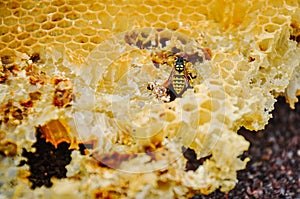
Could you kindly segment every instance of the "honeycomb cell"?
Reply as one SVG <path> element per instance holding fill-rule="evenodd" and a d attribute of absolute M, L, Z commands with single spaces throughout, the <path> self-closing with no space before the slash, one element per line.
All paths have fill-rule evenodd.
<path fill-rule="evenodd" d="M 144 4 L 151 6 L 151 7 L 157 5 L 157 2 L 153 0 L 144 0 L 143 3 Z"/>
<path fill-rule="evenodd" d="M 19 8 L 13 11 L 12 12 L 13 15 L 17 17 L 22 17 L 28 14 L 27 13 L 27 12 L 21 8 Z"/>
<path fill-rule="evenodd" d="M 79 19 L 81 16 L 82 15 L 78 12 L 72 11 L 68 13 L 67 12 L 66 17 L 67 19 L 74 20 Z"/>
<path fill-rule="evenodd" d="M 47 35 L 47 32 L 44 30 L 39 30 L 32 33 L 34 34 L 32 34 L 34 37 L 41 38 Z"/>
<path fill-rule="evenodd" d="M 77 28 L 73 27 L 70 28 L 65 30 L 65 33 L 68 35 L 77 35 L 81 33 L 81 30 Z"/>
<path fill-rule="evenodd" d="M 95 44 L 100 44 L 102 42 L 102 38 L 99 36 L 95 36 L 91 38 L 90 37 L 90 42 L 91 42 Z"/>
<path fill-rule="evenodd" d="M 142 6 L 141 4 L 137 10 L 139 12 L 143 14 L 145 14 L 150 13 L 151 9 L 150 7 L 143 4 Z"/>
<path fill-rule="evenodd" d="M 54 38 L 52 37 L 47 36 L 42 38 L 38 41 L 43 44 L 48 44 L 54 42 Z"/>
<path fill-rule="evenodd" d="M 166 22 L 165 23 L 172 21 L 174 18 L 175 17 L 169 14 L 163 14 L 159 16 L 159 20 L 162 22 Z"/>
<path fill-rule="evenodd" d="M 267 32 L 271 33 L 275 32 L 275 31 L 280 29 L 280 26 L 275 24 L 267 24 L 264 26 L 264 30 Z"/>
<path fill-rule="evenodd" d="M 40 29 L 40 25 L 36 23 L 31 23 L 33 24 L 29 24 L 25 26 L 26 31 L 31 32 L 35 31 L 36 30 Z"/>
<path fill-rule="evenodd" d="M 7 34 L 9 32 L 9 28 L 5 26 L 1 25 L 0 26 L 0 36 Z"/>
<path fill-rule="evenodd" d="M 12 49 L 14 49 L 20 47 L 22 43 L 19 41 L 15 40 L 13 41 L 10 43 L 9 43 L 8 47 Z"/>
<path fill-rule="evenodd" d="M 74 42 L 70 42 L 66 44 L 66 47 L 72 50 L 74 50 L 81 49 L 81 45 Z"/>
<path fill-rule="evenodd" d="M 10 3 L 9 1 L 6 5 L 7 8 L 10 9 L 15 9 L 20 7 L 20 4 L 18 2 L 12 1 Z"/>
<path fill-rule="evenodd" d="M 191 14 L 189 15 L 189 19 L 192 21 L 196 21 L 197 22 L 203 20 L 205 17 L 203 15 L 196 13 Z"/>
<path fill-rule="evenodd" d="M 182 13 L 188 15 L 194 13 L 194 8 L 189 6 L 186 6 L 182 8 Z"/>
<path fill-rule="evenodd" d="M 43 11 L 44 14 L 51 14 L 57 12 L 57 8 L 52 6 L 51 6 L 44 8 Z"/>
<path fill-rule="evenodd" d="M 51 16 L 51 20 L 55 22 L 58 21 L 62 20 L 64 18 L 64 14 L 60 13 L 56 13 Z"/>
<path fill-rule="evenodd" d="M 17 37 L 18 40 L 22 40 L 26 39 L 30 37 L 30 33 L 26 32 L 24 32 L 19 35 Z"/>
<path fill-rule="evenodd" d="M 177 30 L 178 29 L 180 25 L 179 22 L 171 22 L 167 24 L 167 28 L 171 30 Z"/>
<path fill-rule="evenodd" d="M 167 12 L 166 8 L 165 8 L 161 6 L 156 6 L 152 8 L 152 13 L 159 15 L 163 13 Z"/>
<path fill-rule="evenodd" d="M 26 39 L 24 42 L 23 40 L 23 45 L 27 46 L 31 46 L 36 43 L 37 43 L 37 39 L 33 38 L 30 38 Z"/>
<path fill-rule="evenodd" d="M 8 26 L 10 26 L 18 23 L 18 18 L 14 17 L 8 17 L 3 19 L 3 23 Z"/>
<path fill-rule="evenodd" d="M 95 20 L 97 18 L 97 14 L 92 12 L 87 12 L 83 14 L 82 13 L 82 18 L 89 21 L 90 20 Z"/>
<path fill-rule="evenodd" d="M 59 36 L 63 34 L 64 34 L 64 30 L 59 28 L 55 28 L 51 30 L 48 32 L 49 37 L 50 36 L 54 36 L 53 37 Z"/>
<path fill-rule="evenodd" d="M 43 15 L 45 14 L 37 16 L 36 16 L 34 20 L 35 20 L 36 23 L 40 23 L 41 24 L 47 21 L 48 19 L 47 15 Z"/>
<path fill-rule="evenodd" d="M 54 28 L 56 25 L 54 23 L 50 22 L 45 22 L 47 23 L 42 24 L 41 28 L 45 30 L 49 30 Z"/>
<path fill-rule="evenodd" d="M 103 29 L 111 29 L 112 27 L 112 19 L 106 12 L 102 12 L 98 14 L 98 19 L 101 24 Z"/>
<path fill-rule="evenodd" d="M 36 3 L 31 1 L 23 1 L 21 7 L 27 10 L 30 10 L 34 8 Z"/>
<path fill-rule="evenodd" d="M 65 13 L 69 12 L 73 10 L 72 6 L 67 5 L 63 5 L 65 6 L 59 7 L 58 11 L 62 13 Z"/>
<path fill-rule="evenodd" d="M 133 13 L 137 11 L 137 10 L 136 6 L 132 5 L 126 5 L 121 7 L 122 13 L 132 14 Z"/>
<path fill-rule="evenodd" d="M 74 39 L 75 42 L 80 43 L 87 43 L 88 42 L 88 38 L 84 36 L 80 35 L 78 37 L 77 35 Z"/>
<path fill-rule="evenodd" d="M 92 11 L 101 11 L 105 9 L 105 6 L 99 3 L 91 3 L 93 4 L 89 5 L 88 9 Z"/>
<path fill-rule="evenodd" d="M 75 11 L 79 11 L 77 12 L 82 13 L 86 11 L 87 10 L 87 6 L 85 5 L 74 5 L 73 7 Z"/>
<path fill-rule="evenodd" d="M 275 24 L 281 25 L 285 23 L 287 23 L 287 18 L 285 17 L 280 16 L 276 16 L 272 18 L 271 17 L 271 22 L 273 22 Z"/>
<path fill-rule="evenodd" d="M 89 52 L 93 50 L 95 47 L 93 44 L 86 43 L 82 45 L 82 49 L 83 49 Z"/>
<path fill-rule="evenodd" d="M 15 37 L 13 34 L 8 34 L 4 35 L 1 39 L 3 42 L 8 43 L 12 41 Z"/>
<path fill-rule="evenodd" d="M 57 26 L 60 28 L 67 28 L 72 26 L 72 22 L 71 21 L 63 20 L 59 22 L 58 22 Z"/>
<path fill-rule="evenodd" d="M 22 24 L 28 24 L 34 21 L 34 18 L 30 16 L 27 16 L 19 18 L 19 22 Z"/>
<path fill-rule="evenodd" d="M 83 29 L 82 28 L 81 33 L 85 35 L 90 36 L 96 35 L 97 31 L 95 29 L 88 27 L 87 27 Z"/>
<path fill-rule="evenodd" d="M 35 9 L 28 11 L 28 15 L 37 17 L 41 15 L 42 13 L 43 15 L 43 11 L 44 10 L 40 9 L 35 8 Z"/>
<path fill-rule="evenodd" d="M 154 13 L 150 13 L 145 15 L 145 19 L 149 22 L 152 22 L 157 21 L 158 18 L 157 15 L 153 14 Z"/>
<path fill-rule="evenodd" d="M 3 17 L 7 17 L 11 15 L 11 11 L 5 8 L 0 8 L 0 17 L 5 18 Z"/>
<path fill-rule="evenodd" d="M 68 36 L 64 35 L 60 36 L 59 36 L 55 38 L 56 41 L 62 43 L 66 43 L 72 40 L 72 38 Z"/>
<path fill-rule="evenodd" d="M 103 11 L 103 15 L 104 14 L 112 16 L 118 15 L 117 14 L 120 10 L 119 6 L 115 5 L 108 5 L 110 4 L 106 5 L 106 12 L 104 13 Z"/>
<path fill-rule="evenodd" d="M 55 0 L 51 2 L 51 5 L 54 6 L 59 7 L 65 4 L 65 1 L 63 0 Z"/>

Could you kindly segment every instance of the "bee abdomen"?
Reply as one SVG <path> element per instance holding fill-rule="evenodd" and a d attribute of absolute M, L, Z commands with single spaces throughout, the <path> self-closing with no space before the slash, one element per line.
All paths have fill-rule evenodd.
<path fill-rule="evenodd" d="M 185 86 L 186 82 L 185 81 L 185 77 L 182 75 L 174 75 L 172 81 L 172 85 L 176 95 L 179 95 L 177 96 L 181 95 L 182 92 L 186 89 Z"/>

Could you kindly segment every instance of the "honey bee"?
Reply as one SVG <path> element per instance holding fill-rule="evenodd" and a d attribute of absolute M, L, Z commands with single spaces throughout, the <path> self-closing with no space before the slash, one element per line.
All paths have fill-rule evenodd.
<path fill-rule="evenodd" d="M 152 83 L 149 83 L 147 88 L 156 94 L 157 98 L 161 99 L 164 102 L 168 102 L 172 101 L 176 98 L 178 97 L 182 97 L 182 95 L 187 89 L 192 88 L 193 88 L 191 84 L 192 83 L 192 79 L 196 78 L 195 77 L 188 69 L 191 64 L 191 63 L 186 60 L 184 56 L 184 55 L 177 54 L 177 55 L 170 56 L 172 59 L 172 69 L 167 81 L 160 85 L 159 84 L 158 86 L 156 82 Z M 170 63 L 169 61 L 165 63 Z"/>

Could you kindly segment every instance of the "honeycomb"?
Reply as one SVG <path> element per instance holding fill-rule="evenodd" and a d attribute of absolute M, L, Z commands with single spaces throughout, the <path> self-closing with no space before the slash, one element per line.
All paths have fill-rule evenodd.
<path fill-rule="evenodd" d="M 285 95 L 292 109 L 300 92 L 300 55 L 299 32 L 300 28 L 299 1 L 282 0 L 228 1 L 221 0 L 161 1 L 150 0 L 134 1 L 108 0 L 104 1 L 73 0 L 63 1 L 5 0 L 0 3 L 0 55 L 1 59 L 0 74 L 0 160 L 0 194 L 5 198 L 41 198 L 46 192 L 49 198 L 187 198 L 197 194 L 208 194 L 217 189 L 227 192 L 234 188 L 237 181 L 236 172 L 245 168 L 249 158 L 241 160 L 240 155 L 249 148 L 249 143 L 236 131 L 242 127 L 252 130 L 261 130 L 268 123 L 277 95 Z M 16 167 L 22 159 L 22 147 L 31 152 L 31 146 L 36 140 L 35 129 L 39 127 L 43 130 L 45 140 L 56 146 L 63 142 L 68 142 L 72 151 L 72 161 L 67 167 L 67 177 L 63 179 L 52 178 L 53 187 L 48 188 L 30 189 L 29 172 L 28 166 Z M 156 81 L 161 85 L 169 78 L 172 67 L 163 60 L 165 54 L 179 54 L 187 56 L 197 76 L 191 82 L 193 89 L 187 89 L 181 97 L 165 104 L 147 89 L 147 83 Z M 182 150 L 188 147 L 196 152 L 197 157 L 206 159 L 194 170 L 187 170 Z M 81 155 L 78 149 L 80 144 L 93 147 L 85 152 L 90 155 Z"/>

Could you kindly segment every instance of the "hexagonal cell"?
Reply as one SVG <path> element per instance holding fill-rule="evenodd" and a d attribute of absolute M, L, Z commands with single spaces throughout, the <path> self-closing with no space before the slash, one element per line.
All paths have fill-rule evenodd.
<path fill-rule="evenodd" d="M 12 49 L 17 48 L 20 46 L 21 46 L 21 42 L 16 40 L 12 41 L 12 42 L 8 44 L 8 47 Z"/>
<path fill-rule="evenodd" d="M 276 24 L 267 24 L 264 26 L 264 30 L 267 32 L 272 33 L 281 28 L 280 27 L 280 26 Z"/>
<path fill-rule="evenodd" d="M 42 38 L 39 40 L 40 43 L 47 44 L 54 42 L 54 38 L 52 37 L 47 36 Z"/>
<path fill-rule="evenodd" d="M 97 14 L 92 12 L 86 12 L 82 14 L 82 18 L 86 20 L 93 20 L 97 19 Z"/>
<path fill-rule="evenodd" d="M 74 10 L 81 12 L 85 12 L 87 10 L 87 6 L 85 5 L 75 5 L 73 6 Z"/>
<path fill-rule="evenodd" d="M 161 14 L 167 12 L 166 8 L 158 5 L 159 6 L 156 6 L 152 7 L 152 12 L 156 14 Z"/>
<path fill-rule="evenodd" d="M 189 15 L 190 14 L 195 12 L 195 11 L 194 7 L 186 6 L 182 8 L 182 13 L 185 14 Z"/>
<path fill-rule="evenodd" d="M 99 3 L 93 3 L 89 5 L 88 9 L 92 11 L 101 11 L 105 9 L 105 5 L 103 5 Z"/>
<path fill-rule="evenodd" d="M 3 19 L 3 22 L 4 24 L 9 26 L 14 25 L 18 23 L 18 18 L 14 17 L 7 17 Z"/>
<path fill-rule="evenodd" d="M 62 20 L 64 17 L 65 16 L 61 13 L 56 13 L 52 15 L 51 20 L 55 22 L 58 21 Z"/>
<path fill-rule="evenodd" d="M 58 8 L 58 11 L 64 13 L 66 13 L 72 11 L 72 6 L 66 5 L 63 6 Z"/>
<path fill-rule="evenodd" d="M 81 30 L 81 33 L 85 35 L 90 36 L 96 35 L 97 31 L 95 29 L 88 27 L 84 28 Z"/>
<path fill-rule="evenodd" d="M 51 5 L 59 7 L 60 6 L 61 6 L 65 4 L 65 1 L 63 0 L 55 0 L 51 2 Z"/>
<path fill-rule="evenodd" d="M 60 35 L 64 34 L 64 30 L 56 27 L 57 28 L 55 28 L 48 32 L 48 35 L 51 36 L 55 37 Z"/>
<path fill-rule="evenodd" d="M 62 43 L 66 43 L 71 41 L 72 40 L 70 36 L 62 35 L 63 36 L 59 36 L 55 38 L 55 40 Z"/>
<path fill-rule="evenodd" d="M 27 16 L 19 18 L 19 22 L 22 24 L 28 24 L 34 21 L 34 18 L 31 16 Z"/>
<path fill-rule="evenodd" d="M 20 7 L 20 4 L 19 3 L 15 1 L 10 1 L 12 2 L 8 2 L 6 5 L 7 8 L 10 9 L 15 9 Z"/>
<path fill-rule="evenodd" d="M 20 47 L 16 49 L 17 51 L 22 53 L 31 54 L 30 51 L 31 53 L 31 49 L 28 47 L 24 46 L 20 46 Z"/>
<path fill-rule="evenodd" d="M 67 19 L 74 20 L 79 19 L 81 16 L 82 15 L 78 12 L 72 11 L 68 13 L 67 12 L 66 17 Z"/>
<path fill-rule="evenodd" d="M 172 21 L 174 18 L 175 17 L 169 14 L 163 14 L 159 16 L 159 20 L 162 22 L 166 22 L 165 23 Z"/>
<path fill-rule="evenodd" d="M 57 26 L 61 28 L 67 28 L 72 26 L 72 22 L 71 21 L 63 20 L 59 22 L 58 22 Z"/>
<path fill-rule="evenodd" d="M 0 8 L 0 17 L 2 17 L 3 18 L 11 15 L 11 11 L 5 8 Z"/>
<path fill-rule="evenodd" d="M 82 45 L 82 48 L 87 51 L 92 51 L 95 47 L 95 45 L 87 43 L 86 43 Z"/>
<path fill-rule="evenodd" d="M 152 22 L 157 21 L 158 18 L 156 14 L 150 13 L 148 14 L 147 14 L 144 16 L 145 18 L 148 22 Z"/>
<path fill-rule="evenodd" d="M 36 30 L 40 29 L 40 25 L 36 23 L 34 23 L 26 25 L 25 29 L 27 30 L 25 31 L 32 32 Z"/>
<path fill-rule="evenodd" d="M 106 11 L 108 12 L 104 13 L 103 11 L 103 14 L 114 16 L 115 15 L 119 12 L 120 8 L 119 6 L 115 5 L 106 5 Z M 100 12 L 99 14 L 101 14 Z"/>
<path fill-rule="evenodd" d="M 88 37 L 81 35 L 79 35 L 77 36 L 72 40 L 78 43 L 87 43 L 89 39 L 88 38 Z"/>
<path fill-rule="evenodd" d="M 152 0 L 144 0 L 143 4 L 144 3 L 146 5 L 148 5 L 152 7 L 153 6 L 157 5 L 157 2 Z"/>
<path fill-rule="evenodd" d="M 28 11 L 28 15 L 32 16 L 36 16 L 36 17 L 40 16 L 43 12 L 43 10 L 41 9 L 36 8 Z"/>
<path fill-rule="evenodd" d="M 112 27 L 112 17 L 105 12 L 100 12 L 98 15 L 98 19 L 100 23 L 101 21 L 102 28 L 107 29 L 111 29 Z"/>
<path fill-rule="evenodd" d="M 76 35 L 80 34 L 81 30 L 77 28 L 73 27 L 72 27 L 68 29 L 65 29 L 65 34 L 70 35 Z"/>
<path fill-rule="evenodd" d="M 47 32 L 44 30 L 37 30 L 39 31 L 34 31 L 36 32 L 32 33 L 32 37 L 33 36 L 37 38 L 41 38 L 47 35 Z"/>
<path fill-rule="evenodd" d="M 198 13 L 193 13 L 189 15 L 189 19 L 192 21 L 196 21 L 197 22 L 205 19 L 205 16 L 202 15 Z"/>
<path fill-rule="evenodd" d="M 27 40 L 23 41 L 23 45 L 27 46 L 31 46 L 37 42 L 37 39 L 33 38 L 28 38 Z"/>
<path fill-rule="evenodd" d="M 56 25 L 54 23 L 50 22 L 45 22 L 47 23 L 42 24 L 41 28 L 45 30 L 49 30 L 55 27 Z"/>
<path fill-rule="evenodd" d="M 73 24 L 77 27 L 87 27 L 89 25 L 88 21 L 80 19 L 80 20 L 75 21 L 75 24 Z"/>
<path fill-rule="evenodd" d="M 2 41 L 6 43 L 8 43 L 12 41 L 15 37 L 13 34 L 7 34 L 2 37 L 1 38 Z"/>
<path fill-rule="evenodd" d="M 7 26 L 1 25 L 0 26 L 0 36 L 7 34 L 9 32 L 9 28 L 5 27 Z"/>
<path fill-rule="evenodd" d="M 133 5 L 124 5 L 126 6 L 122 6 L 121 9 L 122 13 L 130 14 L 135 12 L 136 10 L 137 12 L 137 7 Z"/>
<path fill-rule="evenodd" d="M 57 8 L 52 6 L 50 6 L 45 8 L 44 7 L 43 12 L 44 14 L 48 14 L 55 13 L 57 10 Z"/>
<path fill-rule="evenodd" d="M 167 28 L 171 30 L 177 30 L 179 27 L 179 22 L 175 21 L 167 23 Z"/>
<path fill-rule="evenodd" d="M 24 33 L 19 34 L 17 37 L 18 40 L 22 40 L 26 39 L 30 37 L 30 33 L 26 32 L 22 32 Z"/>
<path fill-rule="evenodd" d="M 31 1 L 26 1 L 22 2 L 22 3 L 21 7 L 27 10 L 30 10 L 34 8 L 36 3 Z"/>
<path fill-rule="evenodd" d="M 43 15 L 36 16 L 35 18 L 35 22 L 39 23 L 43 23 L 47 21 L 48 19 L 47 15 L 41 14 Z"/>
<path fill-rule="evenodd" d="M 27 13 L 24 9 L 20 8 L 17 9 L 12 11 L 12 14 L 17 17 L 22 17 L 26 15 L 27 15 Z"/>
<path fill-rule="evenodd" d="M 81 45 L 77 43 L 73 42 L 70 42 L 65 45 L 67 48 L 72 50 L 81 49 Z"/>
<path fill-rule="evenodd" d="M 101 37 L 97 36 L 95 36 L 91 38 L 90 39 L 89 41 L 95 44 L 99 44 L 103 41 Z"/>
<path fill-rule="evenodd" d="M 2 52 L 1 51 L 5 48 L 7 44 L 5 43 L 0 42 L 0 54 L 2 54 Z"/>
<path fill-rule="evenodd" d="M 281 25 L 282 24 L 287 23 L 287 17 L 282 16 L 278 15 L 279 16 L 276 16 L 272 18 L 271 17 L 271 22 L 273 22 L 273 23 Z"/>

